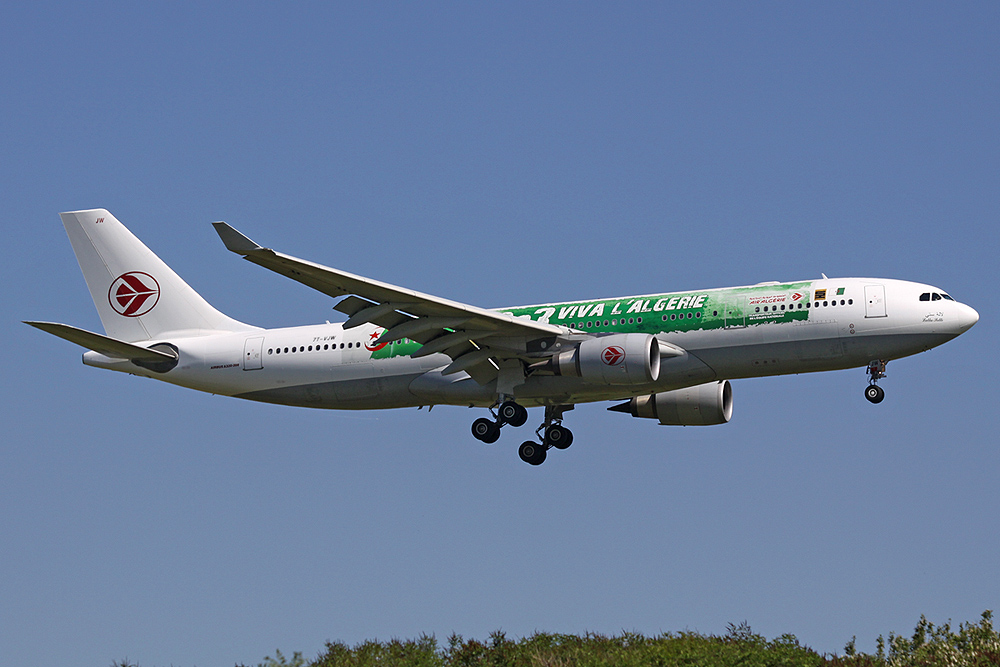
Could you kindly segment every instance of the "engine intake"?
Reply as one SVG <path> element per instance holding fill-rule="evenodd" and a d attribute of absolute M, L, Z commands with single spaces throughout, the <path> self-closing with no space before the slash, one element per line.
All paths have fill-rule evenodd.
<path fill-rule="evenodd" d="M 732 417 L 732 388 L 728 380 L 724 380 L 671 391 L 635 397 L 625 403 L 614 406 L 608 410 L 630 413 L 633 417 L 658 419 L 661 425 L 713 425 L 727 423 Z"/>
<path fill-rule="evenodd" d="M 562 352 L 554 358 L 554 370 L 557 375 L 581 378 L 590 382 L 618 385 L 630 385 L 654 382 L 659 378 L 660 362 L 660 347 L 654 336 L 648 334 L 628 333 L 602 336 L 585 340 L 576 348 Z"/>

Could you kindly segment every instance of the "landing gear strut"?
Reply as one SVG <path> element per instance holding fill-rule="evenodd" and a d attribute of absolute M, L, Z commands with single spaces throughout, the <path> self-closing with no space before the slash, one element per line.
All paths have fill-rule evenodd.
<path fill-rule="evenodd" d="M 880 360 L 876 360 L 869 363 L 867 370 L 869 377 L 869 385 L 865 390 L 865 396 L 868 401 L 874 404 L 882 402 L 885 396 L 884 390 L 877 385 L 878 380 L 886 377 L 885 371 L 887 362 Z"/>
<path fill-rule="evenodd" d="M 572 444 L 573 434 L 569 429 L 561 425 L 563 413 L 573 408 L 572 405 L 545 406 L 545 420 L 536 430 L 536 435 L 542 442 L 526 441 L 519 447 L 519 455 L 522 460 L 532 465 L 539 465 L 545 460 L 547 450 L 551 448 L 566 449 Z"/>

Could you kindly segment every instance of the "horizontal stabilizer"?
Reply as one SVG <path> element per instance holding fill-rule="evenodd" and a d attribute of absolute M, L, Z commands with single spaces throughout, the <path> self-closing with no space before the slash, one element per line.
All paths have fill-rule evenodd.
<path fill-rule="evenodd" d="M 176 354 L 171 354 L 143 347 L 60 323 L 24 321 L 24 323 L 81 346 L 112 358 L 128 359 L 134 362 L 154 363 L 159 362 L 172 362 L 177 360 Z"/>

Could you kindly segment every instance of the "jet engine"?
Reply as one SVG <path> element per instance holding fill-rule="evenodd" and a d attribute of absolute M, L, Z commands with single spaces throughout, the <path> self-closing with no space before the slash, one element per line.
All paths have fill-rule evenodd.
<path fill-rule="evenodd" d="M 713 425 L 727 423 L 732 417 L 732 389 L 728 380 L 724 380 L 671 391 L 635 397 L 625 403 L 614 406 L 608 410 L 630 413 L 633 417 L 658 419 L 661 425 Z"/>
<path fill-rule="evenodd" d="M 627 333 L 603 336 L 587 339 L 574 349 L 563 351 L 552 360 L 552 369 L 558 375 L 581 378 L 587 381 L 617 385 L 628 385 L 654 382 L 659 378 L 660 360 L 660 347 L 654 336 L 647 334 Z"/>

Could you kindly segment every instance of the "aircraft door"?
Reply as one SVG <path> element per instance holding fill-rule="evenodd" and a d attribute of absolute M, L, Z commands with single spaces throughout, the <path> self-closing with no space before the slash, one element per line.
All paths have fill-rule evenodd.
<path fill-rule="evenodd" d="M 884 285 L 865 285 L 865 298 L 866 318 L 887 317 L 885 298 L 885 289 Z"/>
<path fill-rule="evenodd" d="M 725 328 L 738 328 L 746 326 L 746 313 L 745 306 L 747 297 L 744 295 L 730 295 L 726 297 L 724 308 L 725 308 Z"/>
<path fill-rule="evenodd" d="M 243 359 L 243 370 L 248 371 L 262 369 L 262 352 L 264 337 L 253 337 L 247 339 L 245 343 L 245 347 Z"/>

